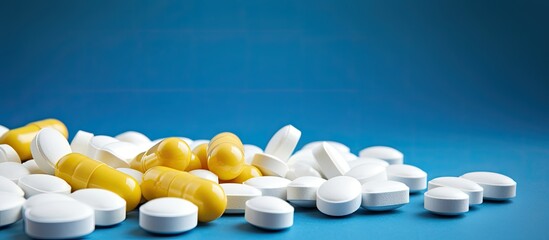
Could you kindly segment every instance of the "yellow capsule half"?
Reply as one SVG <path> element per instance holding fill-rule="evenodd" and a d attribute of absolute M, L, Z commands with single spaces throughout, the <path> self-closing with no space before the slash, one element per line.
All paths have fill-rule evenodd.
<path fill-rule="evenodd" d="M 187 143 L 179 138 L 171 137 L 172 138 L 167 138 L 161 141 L 142 154 L 140 154 L 130 163 L 131 167 L 139 171 L 144 172 L 153 167 L 158 166 L 164 166 L 183 171 L 187 168 L 191 160 L 192 153 Z"/>

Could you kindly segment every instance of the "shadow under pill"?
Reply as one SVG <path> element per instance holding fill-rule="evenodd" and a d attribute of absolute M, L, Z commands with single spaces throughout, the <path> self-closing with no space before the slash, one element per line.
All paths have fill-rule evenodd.
<path fill-rule="evenodd" d="M 237 229 L 243 231 L 250 233 L 254 233 L 263 234 L 267 233 L 268 234 L 273 234 L 287 232 L 289 228 L 280 230 L 276 230 L 264 229 L 256 227 L 246 222 L 244 222 L 237 225 Z"/>
<path fill-rule="evenodd" d="M 489 204 L 498 205 L 502 205 L 509 204 L 513 202 L 511 199 L 503 200 L 496 200 L 484 199 L 483 202 L 483 204 Z"/>
<path fill-rule="evenodd" d="M 366 216 L 370 216 L 387 215 L 395 215 L 402 214 L 403 212 L 402 210 L 398 209 L 389 210 L 385 211 L 374 211 L 363 209 L 358 210 L 360 211 L 361 215 Z"/>
<path fill-rule="evenodd" d="M 455 220 L 460 219 L 465 217 L 465 214 L 453 215 L 441 215 L 432 213 L 427 211 L 424 211 L 417 214 L 420 218 L 431 219 L 438 219 Z"/>

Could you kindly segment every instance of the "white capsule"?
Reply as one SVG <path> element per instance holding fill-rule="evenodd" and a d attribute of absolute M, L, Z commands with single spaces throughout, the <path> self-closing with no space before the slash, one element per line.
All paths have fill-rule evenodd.
<path fill-rule="evenodd" d="M 436 214 L 445 215 L 457 215 L 462 214 L 469 211 L 469 195 L 455 188 L 447 187 L 440 187 L 429 190 L 424 193 L 424 208 Z"/>
<path fill-rule="evenodd" d="M 117 168 L 115 169 L 126 174 L 134 178 L 138 183 L 139 184 L 141 184 L 143 180 L 143 173 L 137 170 L 130 168 Z"/>
<path fill-rule="evenodd" d="M 5 144 L 0 144 L 0 163 L 5 162 L 10 162 L 21 163 L 21 160 L 19 156 L 15 150 L 9 145 Z"/>
<path fill-rule="evenodd" d="M 55 201 L 44 204 L 37 205 L 25 210 L 25 231 L 28 236 L 32 238 L 43 239 L 56 239 L 79 238 L 83 237 L 93 232 L 95 228 L 94 221 L 94 213 L 92 208 L 85 204 L 75 201 L 70 201 L 63 200 L 59 201 Z"/>
<path fill-rule="evenodd" d="M 73 138 L 70 144 L 71 148 L 74 153 L 78 153 L 86 155 L 88 152 L 88 148 L 91 140 L 94 136 L 94 134 L 92 133 L 81 130 L 79 130 Z"/>
<path fill-rule="evenodd" d="M 320 172 L 306 164 L 300 162 L 296 162 L 291 166 L 286 174 L 285 178 L 292 180 L 299 178 L 299 177 L 310 176 L 321 178 L 322 178 L 322 176 Z"/>
<path fill-rule="evenodd" d="M 297 145 L 299 140 L 301 136 L 301 131 L 291 125 L 286 125 L 275 133 L 270 140 L 267 145 L 265 149 L 265 153 L 271 155 L 275 156 L 282 161 L 287 162 L 292 153 Z"/>
<path fill-rule="evenodd" d="M 319 145 L 312 150 L 315 157 L 320 167 L 321 171 L 328 179 L 338 176 L 344 175 L 350 168 L 347 162 L 340 152 L 328 143 L 324 143 Z"/>
<path fill-rule="evenodd" d="M 2 176 L 14 182 L 15 183 L 17 183 L 20 178 L 24 176 L 26 176 L 30 174 L 29 170 L 22 165 L 23 164 L 12 162 L 3 162 L 5 163 L 0 163 L 0 176 Z"/>
<path fill-rule="evenodd" d="M 125 132 L 120 134 L 114 137 L 120 141 L 125 142 L 131 143 L 135 145 L 138 145 L 150 143 L 151 141 L 147 136 L 139 132 L 133 131 L 127 131 Z"/>
<path fill-rule="evenodd" d="M 106 144 L 96 151 L 94 159 L 102 162 L 114 168 L 130 168 L 129 162 L 132 160 L 140 153 L 141 149 L 132 143 L 119 141 Z"/>
<path fill-rule="evenodd" d="M 204 179 L 209 180 L 216 183 L 219 183 L 219 179 L 218 176 L 214 173 L 208 170 L 200 169 L 196 169 L 188 172 L 191 174 L 197 176 Z"/>
<path fill-rule="evenodd" d="M 345 176 L 337 176 L 326 181 L 318 188 L 316 204 L 319 211 L 330 216 L 345 216 L 354 213 L 361 206 L 361 185 L 359 181 L 351 177 Z"/>
<path fill-rule="evenodd" d="M 362 164 L 376 164 L 384 167 L 388 167 L 389 165 L 386 161 L 379 159 L 375 158 L 371 158 L 361 157 L 351 161 L 348 161 L 348 163 L 351 169 Z"/>
<path fill-rule="evenodd" d="M 191 230 L 197 226 L 198 220 L 198 207 L 189 201 L 179 198 L 166 197 L 154 199 L 142 205 L 139 210 L 139 223 L 140 227 L 149 232 L 160 234 L 176 234 L 185 232 Z"/>
<path fill-rule="evenodd" d="M 29 170 L 30 174 L 47 174 L 43 171 L 42 171 L 36 163 L 34 159 L 30 159 L 22 163 L 23 166 Z"/>
<path fill-rule="evenodd" d="M 126 219 L 126 201 L 118 195 L 110 191 L 102 189 L 92 188 L 87 189 L 81 189 L 76 191 L 71 194 L 71 197 L 80 202 L 84 203 L 88 205 L 94 209 L 95 221 L 95 226 L 110 226 L 118 224 Z"/>
<path fill-rule="evenodd" d="M 20 178 L 18 182 L 18 186 L 25 192 L 25 198 L 29 198 L 35 195 L 45 193 L 50 193 L 69 194 L 71 191 L 71 186 L 61 178 L 55 176 L 44 174 L 32 174 Z"/>
<path fill-rule="evenodd" d="M 322 178 L 318 177 L 310 176 L 305 176 L 294 179 L 287 187 L 287 200 L 293 204 L 297 206 L 304 207 L 316 207 L 316 193 L 318 189 L 326 180 Z"/>
<path fill-rule="evenodd" d="M 410 165 L 400 164 L 395 165 L 391 165 L 387 167 L 387 176 L 388 180 L 391 180 L 401 182 L 407 185 L 410 189 L 411 193 L 417 192 L 425 189 L 427 184 L 426 185 L 427 179 L 427 173 L 420 169 L 414 166 Z"/>
<path fill-rule="evenodd" d="M 227 206 L 224 213 L 233 214 L 239 214 L 244 213 L 246 204 L 246 200 L 247 201 L 256 197 L 262 196 L 262 192 L 256 188 L 248 185 L 243 184 L 231 183 L 224 183 L 220 185 L 223 189 L 227 197 Z"/>
<path fill-rule="evenodd" d="M 12 224 L 21 219 L 21 209 L 25 201 L 23 197 L 11 192 L 0 192 L 0 227 Z"/>
<path fill-rule="evenodd" d="M 384 146 L 371 146 L 373 147 L 369 147 L 365 148 L 359 152 L 359 157 L 368 157 L 381 159 L 388 162 L 390 164 L 403 164 L 403 158 L 404 158 L 402 153 L 396 149 L 390 147 Z"/>
<path fill-rule="evenodd" d="M 517 183 L 511 178 L 502 174 L 491 172 L 472 172 L 464 174 L 460 177 L 478 183 L 484 190 L 483 195 L 484 199 L 493 200 L 507 200 L 516 197 L 516 187 Z"/>
<path fill-rule="evenodd" d="M 246 201 L 245 217 L 246 221 L 252 225 L 261 228 L 271 230 L 279 230 L 288 228 L 293 225 L 294 208 L 284 200 L 278 198 L 267 196 L 262 196 Z"/>
<path fill-rule="evenodd" d="M 474 182 L 464 178 L 454 177 L 440 177 L 433 179 L 428 182 L 428 190 L 439 187 L 451 187 L 456 188 L 460 190 L 469 195 L 469 204 L 472 205 L 481 204 L 483 201 L 483 188 L 478 184 Z"/>
<path fill-rule="evenodd" d="M 363 184 L 370 181 L 385 180 L 387 180 L 387 168 L 378 164 L 372 164 L 366 163 L 353 168 L 346 173 L 345 176 L 349 176 L 359 180 L 360 183 Z"/>
<path fill-rule="evenodd" d="M 285 177 L 289 169 L 286 163 L 275 156 L 264 153 L 256 153 L 253 158 L 252 165 L 258 168 L 264 175 L 269 176 L 274 176 Z"/>
<path fill-rule="evenodd" d="M 24 197 L 24 191 L 15 183 L 6 177 L 0 176 L 0 192 L 5 192 L 12 193 L 18 196 L 23 197 Z"/>
<path fill-rule="evenodd" d="M 44 172 L 48 174 L 53 175 L 55 171 L 55 166 L 58 161 L 64 156 L 72 152 L 71 148 L 66 138 L 58 131 L 52 128 L 45 128 L 40 130 L 32 141 L 31 144 L 31 152 L 34 159 L 39 168 Z"/>
<path fill-rule="evenodd" d="M 409 203 L 409 188 L 404 184 L 400 182 L 393 181 L 387 180 L 381 180 L 379 181 L 371 181 L 366 183 L 362 185 L 362 202 L 361 206 L 366 209 L 373 211 L 386 211 L 396 209 L 408 203 Z"/>
<path fill-rule="evenodd" d="M 102 149 L 100 148 L 102 148 L 108 144 L 120 141 L 112 137 L 103 135 L 98 135 L 93 137 L 92 137 L 89 142 L 87 150 L 87 154 L 84 154 L 90 158 L 95 159 L 96 153 Z"/>
<path fill-rule="evenodd" d="M 263 153 L 263 150 L 257 146 L 249 144 L 245 144 L 243 145 L 244 149 L 245 160 L 246 164 L 250 164 L 251 165 L 253 158 L 257 153 Z"/>
<path fill-rule="evenodd" d="M 261 176 L 259 177 L 255 177 L 247 180 L 242 184 L 245 184 L 256 188 L 262 192 L 262 196 L 271 196 L 280 198 L 286 201 L 287 191 L 287 186 L 291 181 L 287 179 L 281 177 L 271 176 Z"/>

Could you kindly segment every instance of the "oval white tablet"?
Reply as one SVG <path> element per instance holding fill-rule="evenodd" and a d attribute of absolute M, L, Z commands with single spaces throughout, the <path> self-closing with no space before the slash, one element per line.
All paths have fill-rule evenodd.
<path fill-rule="evenodd" d="M 17 183 L 20 178 L 22 177 L 30 174 L 29 170 L 22 165 L 22 164 L 14 162 L 3 162 L 5 163 L 0 163 L 0 176 L 7 178 L 15 183 Z"/>
<path fill-rule="evenodd" d="M 28 160 L 22 163 L 23 166 L 29 170 L 30 174 L 47 174 L 39 168 L 34 159 L 30 159 L 32 160 Z"/>
<path fill-rule="evenodd" d="M 120 141 L 130 143 L 137 145 L 146 144 L 151 142 L 151 140 L 145 135 L 139 132 L 133 131 L 127 131 L 125 132 L 120 134 L 114 137 Z"/>
<path fill-rule="evenodd" d="M 66 138 L 58 131 L 52 128 L 45 128 L 40 130 L 32 141 L 31 144 L 31 152 L 34 159 L 36 163 L 42 171 L 48 174 L 53 175 L 55 171 L 55 166 L 58 161 L 64 156 L 72 152 L 71 148 Z"/>
<path fill-rule="evenodd" d="M 179 198 L 166 197 L 164 198 L 158 198 L 150 201 L 142 205 L 139 210 L 139 223 L 140 227 L 149 232 L 160 234 L 174 234 L 186 232 L 196 227 L 198 222 L 198 207 L 189 201 Z"/>
<path fill-rule="evenodd" d="M 0 227 L 12 224 L 21 219 L 21 209 L 25 201 L 25 199 L 17 194 L 9 192 L 0 192 Z"/>
<path fill-rule="evenodd" d="M 340 176 L 329 179 L 318 188 L 316 204 L 318 209 L 323 213 L 330 216 L 345 216 L 354 213 L 361 206 L 361 185 L 359 181 L 351 177 L 345 176 Z"/>
<path fill-rule="evenodd" d="M 297 145 L 299 140 L 301 136 L 301 131 L 291 125 L 286 125 L 275 133 L 270 140 L 267 145 L 265 149 L 265 153 L 271 155 L 275 156 L 282 161 L 287 162 L 292 153 Z"/>
<path fill-rule="evenodd" d="M 264 153 L 256 153 L 253 158 L 252 165 L 258 168 L 264 175 L 269 176 L 275 176 L 284 177 L 289 170 L 287 164 L 283 161 L 279 159 L 275 156 Z"/>
<path fill-rule="evenodd" d="M 191 174 L 197 176 L 204 179 L 209 180 L 216 183 L 219 183 L 219 179 L 218 176 L 214 173 L 208 170 L 200 169 L 196 169 L 188 172 Z"/>
<path fill-rule="evenodd" d="M 94 223 L 94 213 L 92 208 L 85 204 L 75 201 L 57 201 L 53 202 L 49 202 L 46 204 L 37 205 L 25 211 L 25 231 L 28 236 L 39 239 L 55 239 L 78 238 L 83 237 L 93 232 L 95 228 Z"/>
<path fill-rule="evenodd" d="M 98 135 L 93 137 L 92 137 L 89 142 L 87 154 L 84 154 L 87 156 L 93 159 L 95 159 L 95 157 L 98 151 L 102 148 L 108 144 L 120 141 L 112 137 L 103 135 Z"/>
<path fill-rule="evenodd" d="M 353 168 L 346 173 L 345 176 L 349 176 L 359 180 L 360 183 L 363 184 L 370 181 L 385 180 L 387 180 L 387 172 L 386 170 L 387 168 L 378 164 L 373 164 L 365 163 Z"/>
<path fill-rule="evenodd" d="M 284 200 L 286 199 L 287 191 L 287 186 L 291 181 L 287 179 L 281 177 L 271 176 L 259 176 L 261 177 L 256 177 L 246 180 L 243 184 L 249 185 L 256 188 L 262 192 L 262 196 L 271 196 L 280 198 Z"/>
<path fill-rule="evenodd" d="M 126 174 L 134 178 L 138 183 L 139 184 L 141 184 L 143 180 L 143 173 L 137 170 L 130 168 L 117 168 L 115 169 Z"/>
<path fill-rule="evenodd" d="M 114 168 L 129 168 L 129 162 L 134 159 L 140 152 L 142 150 L 135 145 L 131 143 L 125 142 L 119 142 L 115 142 L 104 145 L 101 149 L 97 150 L 94 159 L 102 162 Z"/>
<path fill-rule="evenodd" d="M 316 207 L 316 193 L 318 189 L 326 180 L 322 178 L 318 177 L 310 176 L 305 176 L 294 179 L 287 187 L 287 200 L 291 203 L 297 206 L 304 207 Z"/>
<path fill-rule="evenodd" d="M 68 201 L 72 202 L 77 201 L 71 197 L 67 194 L 49 193 L 44 193 L 42 194 L 38 194 L 31 197 L 27 199 L 27 200 L 24 204 L 22 209 L 23 217 L 26 210 L 32 209 L 34 206 L 47 205 L 48 203 L 55 202 L 59 202 Z"/>
<path fill-rule="evenodd" d="M 462 214 L 469 211 L 469 196 L 465 193 L 455 188 L 447 187 L 440 187 L 429 190 L 424 193 L 424 208 L 427 210 L 436 214 L 445 215 L 457 215 Z"/>
<path fill-rule="evenodd" d="M 71 186 L 61 178 L 55 176 L 44 174 L 33 174 L 22 177 L 18 180 L 18 185 L 25 193 L 25 197 L 28 198 L 38 194 L 45 193 L 50 193 L 69 194 L 71 191 Z"/>
<path fill-rule="evenodd" d="M 261 228 L 271 230 L 279 230 L 288 228 L 293 225 L 294 208 L 284 200 L 275 197 L 265 196 L 257 197 L 246 202 L 245 217 L 246 221 L 252 225 Z"/>
<path fill-rule="evenodd" d="M 92 133 L 81 130 L 79 130 L 73 138 L 70 144 L 71 149 L 74 153 L 78 153 L 86 155 L 87 154 L 90 141 L 94 136 L 94 134 Z"/>
<path fill-rule="evenodd" d="M 393 181 L 387 180 L 382 180 L 380 181 L 371 181 L 366 183 L 362 185 L 362 202 L 361 206 L 366 209 L 373 211 L 386 211 L 396 209 L 408 203 L 409 203 L 409 188 L 404 184 L 400 182 Z"/>
<path fill-rule="evenodd" d="M 244 144 L 243 147 L 244 147 L 244 151 L 245 159 L 246 163 L 251 165 L 252 160 L 256 153 L 263 153 L 263 150 L 257 146 L 249 144 Z"/>
<path fill-rule="evenodd" d="M 404 157 L 402 153 L 396 149 L 390 147 L 384 146 L 371 146 L 373 147 L 369 147 L 365 148 L 359 152 L 359 157 L 368 157 L 381 159 L 388 162 L 390 164 L 403 164 L 403 159 Z"/>
<path fill-rule="evenodd" d="M 300 177 L 307 176 L 312 176 L 320 178 L 322 178 L 322 174 L 312 167 L 308 165 L 304 164 L 300 162 L 296 162 L 291 166 L 286 174 L 285 178 L 290 179 L 288 180 L 293 180 Z"/>
<path fill-rule="evenodd" d="M 428 182 L 428 190 L 439 187 L 451 187 L 456 188 L 460 190 L 469 195 L 469 204 L 472 205 L 481 204 L 483 201 L 483 188 L 478 184 L 474 182 L 467 179 L 456 177 L 440 177 L 433 179 Z"/>
<path fill-rule="evenodd" d="M 12 193 L 18 196 L 23 197 L 24 197 L 25 194 L 23 190 L 15 183 L 11 180 L 5 177 L 1 176 L 0 177 L 0 192 L 5 192 Z"/>
<path fill-rule="evenodd" d="M 247 185 L 243 184 L 231 183 L 224 183 L 220 185 L 223 189 L 227 197 L 227 206 L 225 212 L 230 214 L 239 213 L 244 213 L 246 205 L 246 201 L 247 201 L 256 197 L 262 196 L 262 192 L 254 187 Z"/>
<path fill-rule="evenodd" d="M 344 175 L 350 168 L 347 162 L 340 152 L 333 147 L 329 144 L 324 142 L 312 150 L 315 157 L 320 167 L 321 171 L 328 179 L 338 176 Z"/>
<path fill-rule="evenodd" d="M 21 160 L 19 156 L 15 150 L 9 145 L 5 144 L 0 144 L 0 163 L 5 162 L 10 162 L 21 163 Z"/>
<path fill-rule="evenodd" d="M 427 173 L 420 169 L 414 166 L 410 165 L 400 164 L 392 165 L 387 167 L 387 176 L 388 180 L 391 180 L 401 182 L 407 185 L 410 189 L 411 193 L 417 192 L 425 189 L 427 184 L 426 185 L 427 179 Z"/>
<path fill-rule="evenodd" d="M 117 224 L 125 220 L 126 218 L 126 201 L 118 195 L 110 191 L 102 189 L 90 188 L 88 189 L 83 189 L 75 191 L 71 195 L 74 199 L 80 202 L 84 203 L 88 205 L 94 209 L 95 221 L 95 226 L 109 226 Z"/>
<path fill-rule="evenodd" d="M 303 149 L 312 149 L 323 143 L 321 142 L 325 142 L 328 143 L 338 150 L 339 151 L 343 153 L 348 153 L 350 152 L 350 148 L 344 144 L 334 141 L 317 141 L 306 144 L 301 148 Z"/>
<path fill-rule="evenodd" d="M 478 183 L 484 190 L 483 195 L 484 199 L 495 200 L 505 200 L 513 198 L 516 196 L 516 182 L 511 178 L 502 174 L 491 172 L 472 172 L 464 174 L 460 177 Z"/>
<path fill-rule="evenodd" d="M 295 164 L 298 163 L 305 164 L 313 168 L 317 171 L 319 172 L 321 171 L 317 161 L 311 149 L 304 149 L 306 150 L 301 150 L 292 155 L 286 164 L 290 167 Z"/>
<path fill-rule="evenodd" d="M 361 157 L 351 161 L 348 161 L 348 163 L 351 169 L 362 164 L 375 164 L 380 165 L 386 167 L 390 166 L 388 165 L 390 164 L 385 161 L 381 160 L 382 159 L 372 158 Z"/>

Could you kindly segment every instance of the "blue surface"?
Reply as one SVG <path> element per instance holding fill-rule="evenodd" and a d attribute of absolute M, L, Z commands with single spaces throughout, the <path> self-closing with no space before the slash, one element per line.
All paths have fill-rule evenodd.
<path fill-rule="evenodd" d="M 426 213 L 422 207 L 422 195 L 411 196 L 411 204 L 391 213 L 377 214 L 360 211 L 348 218 L 328 218 L 314 210 L 297 209 L 293 228 L 280 232 L 265 232 L 247 225 L 242 217 L 227 216 L 175 238 L 196 239 L 207 237 L 252 239 L 263 238 L 325 238 L 488 239 L 548 239 L 549 153 L 549 14 L 549 3 L 545 1 L 424 1 L 146 1 L 1 1 L 0 9 L 0 124 L 13 128 L 38 119 L 54 117 L 64 120 L 73 136 L 79 128 L 99 134 L 114 135 L 127 130 L 138 130 L 151 137 L 184 136 L 194 139 L 209 138 L 221 131 L 234 131 L 246 142 L 264 147 L 270 137 L 279 127 L 291 123 L 303 131 L 301 146 L 310 141 L 326 139 L 344 142 L 355 152 L 369 145 L 390 145 L 404 151 L 406 162 L 423 168 L 431 177 L 457 175 L 476 170 L 488 170 L 506 174 L 518 181 L 518 197 L 510 202 L 483 204 L 460 218 L 442 218 Z M 114 228 L 98 229 L 88 238 L 155 237 L 138 229 L 136 213 L 131 213 L 127 221 Z M 0 229 L 0 238 L 26 238 L 19 223 Z"/>

